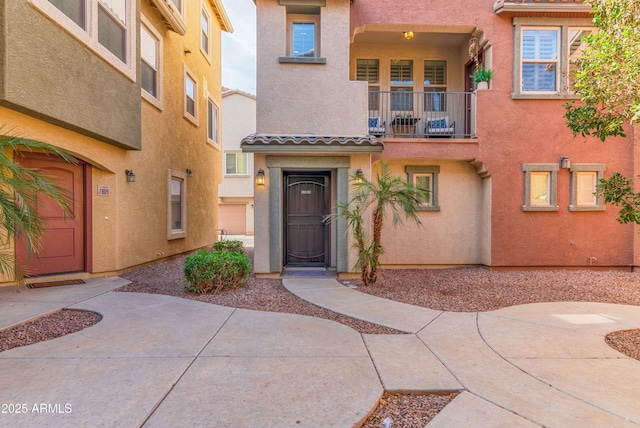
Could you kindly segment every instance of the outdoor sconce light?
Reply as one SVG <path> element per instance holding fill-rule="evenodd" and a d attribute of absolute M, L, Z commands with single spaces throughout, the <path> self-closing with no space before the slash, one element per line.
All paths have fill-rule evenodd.
<path fill-rule="evenodd" d="M 355 174 L 355 179 L 356 183 L 361 184 L 364 182 L 364 175 L 362 169 L 358 168 Z"/>
<path fill-rule="evenodd" d="M 414 38 L 415 34 L 413 31 L 405 31 L 403 34 L 405 39 L 408 40 L 410 40 Z"/>
<path fill-rule="evenodd" d="M 193 172 L 192 170 L 187 168 L 186 170 L 186 174 L 188 178 L 192 178 L 193 176 Z"/>
<path fill-rule="evenodd" d="M 256 178 L 256 184 L 260 186 L 264 185 L 265 183 L 265 174 L 263 169 L 261 168 L 260 168 L 257 173 Z"/>
<path fill-rule="evenodd" d="M 136 177 L 133 171 L 133 170 L 126 169 L 125 172 L 127 180 L 127 182 L 134 182 L 136 181 Z"/>
<path fill-rule="evenodd" d="M 563 156 L 560 160 L 560 168 L 564 169 L 568 169 L 571 167 L 571 163 L 569 157 L 567 156 Z"/>

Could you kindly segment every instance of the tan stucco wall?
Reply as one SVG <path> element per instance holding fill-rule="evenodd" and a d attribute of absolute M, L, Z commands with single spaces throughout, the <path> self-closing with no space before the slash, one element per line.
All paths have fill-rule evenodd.
<path fill-rule="evenodd" d="M 6 61 L 0 62 L 0 73 L 3 77 L 3 91 L 0 95 L 0 105 L 10 105 L 12 109 L 16 109 L 120 147 L 138 149 L 141 143 L 140 104 L 140 84 L 121 73 L 74 38 L 25 1 L 6 1 L 0 8 L 0 33 L 4 33 L 4 41 L 0 54 Z M 133 55 L 134 62 L 140 55 Z"/>
<path fill-rule="evenodd" d="M 142 130 L 142 145 L 139 151 L 126 150 L 34 117 L 0 106 L 0 119 L 5 128 L 26 137 L 41 140 L 66 150 L 92 165 L 92 229 L 93 274 L 116 271 L 209 245 L 216 241 L 218 186 L 221 180 L 221 150 L 207 142 L 207 118 L 206 97 L 207 91 L 220 108 L 221 101 L 220 24 L 215 18 L 211 22 L 212 63 L 208 61 L 200 51 L 200 2 L 188 4 L 186 20 L 189 26 L 184 36 L 168 31 L 155 10 L 142 1 L 142 12 L 164 39 L 162 76 L 163 100 L 162 110 L 144 100 L 140 101 L 140 86 L 133 88 L 139 107 L 139 115 L 134 114 L 128 119 Z M 187 168 L 193 170 L 193 178 L 186 178 L 187 200 L 187 235 L 184 239 L 167 240 L 167 169 L 185 173 Z M 198 127 L 183 117 L 184 79 L 183 64 L 187 65 L 198 80 Z M 109 186 L 110 196 L 97 196 L 97 186 Z M 126 181 L 125 169 L 133 170 L 137 180 L 132 183 Z"/>
<path fill-rule="evenodd" d="M 257 64 L 258 69 L 257 84 L 258 112 L 257 133 L 340 135 L 363 135 L 367 133 L 367 87 L 364 82 L 349 82 L 349 2 L 344 0 L 327 0 L 325 7 L 321 7 L 320 25 L 321 29 L 321 56 L 326 58 L 326 64 L 301 64 L 279 63 L 279 57 L 286 56 L 286 8 L 278 5 L 277 0 L 257 0 L 257 49 L 258 53 Z"/>
<path fill-rule="evenodd" d="M 405 220 L 402 228 L 394 229 L 390 216 L 386 218 L 382 233 L 382 242 L 385 252 L 381 259 L 383 265 L 473 265 L 482 263 L 483 223 L 484 213 L 487 208 L 483 204 L 483 189 L 482 180 L 478 175 L 475 168 L 467 162 L 444 161 L 433 159 L 406 159 L 390 161 L 391 173 L 406 179 L 405 165 L 418 166 L 440 166 L 438 177 L 438 202 L 441 211 L 425 211 L 418 214 L 422 227 L 417 226 L 412 220 Z M 375 163 L 374 177 L 380 165 Z"/>

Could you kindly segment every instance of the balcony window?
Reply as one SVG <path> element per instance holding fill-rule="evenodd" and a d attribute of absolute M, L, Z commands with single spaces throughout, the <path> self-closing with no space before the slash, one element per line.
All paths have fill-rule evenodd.
<path fill-rule="evenodd" d="M 423 107 L 425 111 L 447 111 L 446 98 L 446 94 L 444 94 L 447 90 L 447 65 L 446 61 L 425 60 L 424 63 L 424 105 Z"/>
<path fill-rule="evenodd" d="M 398 111 L 413 112 L 413 60 L 391 60 L 390 67 L 391 84 L 390 105 L 392 111 Z"/>
<path fill-rule="evenodd" d="M 379 59 L 358 59 L 356 67 L 356 79 L 360 81 L 367 81 L 369 84 L 369 93 L 368 98 L 369 110 L 376 111 L 380 109 L 380 101 L 379 70 Z"/>

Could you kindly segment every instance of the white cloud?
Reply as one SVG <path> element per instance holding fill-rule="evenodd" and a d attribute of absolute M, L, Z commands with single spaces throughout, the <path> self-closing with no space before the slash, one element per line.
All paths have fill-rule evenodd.
<path fill-rule="evenodd" d="M 253 0 L 224 0 L 223 3 L 234 30 L 233 34 L 222 32 L 222 81 L 224 86 L 234 89 L 238 89 L 255 94 L 256 90 L 256 12 Z"/>

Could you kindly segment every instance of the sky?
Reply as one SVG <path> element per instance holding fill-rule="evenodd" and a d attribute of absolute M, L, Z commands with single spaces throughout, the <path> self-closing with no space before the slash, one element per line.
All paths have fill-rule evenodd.
<path fill-rule="evenodd" d="M 223 4 L 234 30 L 231 34 L 222 31 L 222 85 L 232 89 L 237 89 L 254 94 L 256 93 L 256 10 L 253 0 L 222 0 Z"/>

